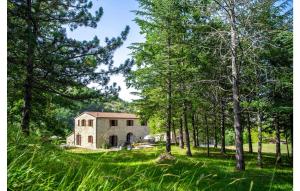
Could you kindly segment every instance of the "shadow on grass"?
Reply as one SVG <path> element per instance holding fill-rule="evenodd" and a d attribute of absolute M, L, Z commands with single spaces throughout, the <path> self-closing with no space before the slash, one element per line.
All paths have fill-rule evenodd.
<path fill-rule="evenodd" d="M 32 150 L 18 159 L 13 159 L 12 153 L 9 153 L 11 162 L 9 173 L 14 175 L 15 179 L 10 179 L 9 185 L 12 187 L 13 183 L 20 182 L 25 182 L 25 187 L 38 190 L 42 188 L 34 186 L 32 182 L 27 184 L 27 176 L 20 176 L 18 169 L 25 165 L 23 161 L 28 161 L 24 169 L 28 170 L 33 168 L 39 172 L 43 172 L 43 174 L 38 176 L 46 180 L 50 177 L 53 182 L 47 186 L 53 190 L 159 190 L 249 190 L 252 184 L 252 190 L 269 190 L 270 186 L 275 190 L 292 190 L 292 168 L 283 166 L 274 167 L 274 155 L 266 154 L 264 156 L 265 168 L 261 169 L 256 166 L 256 154 L 246 154 L 246 171 L 238 172 L 234 171 L 235 161 L 234 151 L 228 151 L 226 155 L 219 154 L 219 150 L 211 150 L 211 156 L 207 157 L 204 148 L 197 148 L 193 149 L 193 157 L 188 157 L 184 155 L 185 152 L 177 147 L 172 147 L 172 152 L 176 160 L 158 164 L 153 161 L 164 151 L 164 147 L 155 147 L 157 148 L 129 151 L 126 150 L 117 152 L 89 153 L 72 153 L 72 152 L 41 148 L 36 151 Z M 18 150 L 14 155 L 22 154 L 24 151 Z"/>

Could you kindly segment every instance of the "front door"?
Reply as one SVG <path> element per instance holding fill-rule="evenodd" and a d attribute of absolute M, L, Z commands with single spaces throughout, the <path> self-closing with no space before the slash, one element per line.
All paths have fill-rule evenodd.
<path fill-rule="evenodd" d="M 109 137 L 109 141 L 111 147 L 112 145 L 114 147 L 118 145 L 118 140 L 116 135 L 113 135 Z"/>
<path fill-rule="evenodd" d="M 127 136 L 127 143 L 131 144 L 133 141 L 133 134 L 132 133 L 128 133 Z"/>

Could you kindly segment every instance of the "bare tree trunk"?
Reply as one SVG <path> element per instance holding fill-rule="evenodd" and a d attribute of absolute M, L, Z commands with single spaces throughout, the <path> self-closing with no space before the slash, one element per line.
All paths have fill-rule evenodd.
<path fill-rule="evenodd" d="M 208 127 L 209 129 L 208 124 L 206 112 L 204 116 L 205 120 L 204 118 L 206 125 L 206 130 L 205 128 L 206 132 L 206 136 L 207 150 L 207 156 L 210 156 L 209 143 L 209 132 Z"/>
<path fill-rule="evenodd" d="M 286 147 L 287 149 L 287 155 L 289 159 L 290 157 L 289 151 L 288 140 L 287 129 L 286 127 L 284 132 L 285 134 Z"/>
<path fill-rule="evenodd" d="M 225 102 L 222 98 L 221 103 L 221 153 L 224 154 L 226 153 L 225 144 L 225 113 L 224 109 L 225 105 Z"/>
<path fill-rule="evenodd" d="M 183 149 L 184 148 L 183 133 L 183 116 L 180 116 L 180 120 L 179 135 L 179 147 Z"/>
<path fill-rule="evenodd" d="M 290 118 L 291 128 L 291 156 L 293 159 L 293 114 L 290 114 Z"/>
<path fill-rule="evenodd" d="M 235 0 L 231 0 L 230 2 L 230 6 L 229 10 L 230 14 L 231 34 L 231 53 L 232 75 L 232 80 L 233 102 L 234 123 L 235 135 L 236 157 L 236 169 L 240 171 L 246 170 L 245 169 L 244 157 L 243 148 L 242 128 L 241 126 L 240 113 L 239 88 L 239 75 L 237 63 L 236 58 L 237 60 L 237 35 L 236 25 L 235 4 Z"/>
<path fill-rule="evenodd" d="M 189 134 L 187 116 L 187 107 L 185 102 L 183 107 L 184 111 L 184 126 L 185 130 L 186 144 L 187 150 L 186 152 L 187 156 L 192 156 L 192 154 L 190 148 L 190 141 Z"/>
<path fill-rule="evenodd" d="M 262 131 L 261 116 L 260 112 L 258 111 L 257 115 L 258 129 L 258 159 L 257 157 L 258 161 L 258 166 L 262 168 L 263 164 L 262 166 Z"/>
<path fill-rule="evenodd" d="M 217 148 L 218 141 L 217 138 L 217 113 L 215 110 L 215 114 L 214 129 L 214 148 Z"/>
<path fill-rule="evenodd" d="M 29 135 L 30 131 L 29 128 L 32 109 L 32 94 L 33 82 L 34 52 L 36 46 L 37 30 L 34 21 L 32 17 L 32 5 L 31 0 L 27 0 L 27 16 L 26 20 L 27 24 L 27 31 L 28 39 L 27 46 L 26 73 L 26 77 L 24 85 L 24 103 L 22 119 L 21 126 L 22 130 L 25 135 Z"/>
<path fill-rule="evenodd" d="M 174 120 L 172 120 L 172 127 L 175 141 L 175 144 L 178 145 L 176 133 L 175 125 L 174 124 Z"/>
<path fill-rule="evenodd" d="M 198 148 L 200 146 L 199 141 L 199 121 L 197 116 L 196 121 L 196 144 Z"/>
<path fill-rule="evenodd" d="M 248 112 L 247 117 L 247 121 L 248 125 L 247 123 L 248 137 L 248 141 L 249 149 L 249 153 L 253 153 L 252 141 L 251 132 L 251 126 L 250 119 L 250 115 Z"/>
<path fill-rule="evenodd" d="M 276 115 L 274 119 L 275 120 L 274 122 L 276 133 L 276 163 L 281 163 L 281 155 L 280 140 L 280 132 L 278 118 Z"/>
<path fill-rule="evenodd" d="M 172 86 L 170 66 L 170 47 L 171 41 L 169 36 L 168 38 L 168 54 L 169 58 L 168 69 L 169 70 L 168 73 L 168 100 L 167 117 L 167 121 L 166 138 L 166 152 L 171 153 L 171 139 L 170 135 L 171 129 L 171 122 L 172 112 L 171 114 L 172 106 L 171 100 L 172 92 Z"/>
<path fill-rule="evenodd" d="M 195 120 L 195 116 L 196 115 L 192 114 L 192 121 L 193 135 L 193 146 L 196 147 L 197 147 L 196 140 L 196 135 Z"/>

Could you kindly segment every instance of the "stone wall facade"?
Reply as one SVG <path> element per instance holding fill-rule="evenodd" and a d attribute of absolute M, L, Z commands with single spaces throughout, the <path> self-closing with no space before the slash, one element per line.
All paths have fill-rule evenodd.
<path fill-rule="evenodd" d="M 105 118 L 95 117 L 85 113 L 75 118 L 75 129 L 73 133 L 67 137 L 67 144 L 85 148 L 94 149 L 100 148 L 106 145 L 111 146 L 120 146 L 125 144 L 128 140 L 128 136 L 130 136 L 130 142 L 135 142 L 142 141 L 145 136 L 149 134 L 148 126 L 142 126 L 139 119 L 133 119 L 111 118 Z M 110 120 L 117 120 L 117 126 L 111 126 Z M 127 126 L 127 120 L 133 120 L 132 126 Z M 115 145 L 111 145 L 112 143 L 112 135 L 116 140 Z M 94 122 L 90 126 L 88 122 L 90 119 Z M 82 120 L 86 120 L 85 124 L 86 125 L 82 124 Z M 92 142 L 90 141 L 92 136 Z"/>
<path fill-rule="evenodd" d="M 127 123 L 126 125 L 128 119 L 115 119 L 118 120 L 118 126 L 110 126 L 110 119 L 107 119 L 101 118 L 97 120 L 97 143 L 99 147 L 100 147 L 105 144 L 110 144 L 109 141 L 109 137 L 114 135 L 117 136 L 117 145 L 120 146 L 124 144 L 127 140 L 127 137 L 128 133 L 132 133 L 132 142 L 142 141 L 145 136 L 149 134 L 148 127 L 146 126 L 141 126 L 141 125 L 138 119 L 132 119 L 134 122 L 133 126 L 127 126 Z"/>
<path fill-rule="evenodd" d="M 90 115 L 87 114 L 83 114 L 75 118 L 75 146 L 87 148 L 92 149 L 96 149 L 96 118 Z M 81 138 L 81 143 L 78 143 L 77 138 L 78 134 Z M 91 127 L 88 123 L 89 120 L 93 120 L 93 123 Z M 91 136 L 92 138 L 92 142 L 89 142 L 88 137 Z M 85 125 L 82 124 L 82 120 L 85 120 Z M 79 123 L 78 125 L 78 121 L 79 119 Z"/>

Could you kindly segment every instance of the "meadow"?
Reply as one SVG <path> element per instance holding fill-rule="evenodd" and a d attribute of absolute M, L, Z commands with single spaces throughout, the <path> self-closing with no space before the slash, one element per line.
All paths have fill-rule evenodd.
<path fill-rule="evenodd" d="M 207 156 L 205 148 L 192 148 L 193 156 L 189 157 L 185 156 L 185 151 L 176 146 L 172 145 L 172 153 L 177 159 L 158 163 L 156 161 L 157 157 L 164 152 L 164 145 L 158 145 L 153 148 L 147 148 L 139 150 L 105 151 L 98 151 L 79 149 L 63 150 L 54 145 L 47 143 L 42 144 L 9 144 L 8 149 L 8 190 L 61 190 L 65 191 L 72 190 L 160 190 L 205 190 L 209 191 L 224 190 L 292 190 L 292 168 L 285 154 L 283 154 L 283 160 L 281 165 L 275 165 L 275 158 L 273 153 L 265 151 L 263 155 L 264 168 L 260 169 L 256 164 L 256 153 L 250 154 L 246 154 L 246 170 L 243 172 L 239 172 L 234 169 L 235 161 L 234 150 L 228 150 L 226 155 L 220 154 L 219 149 L 212 149 L 209 157 Z"/>

